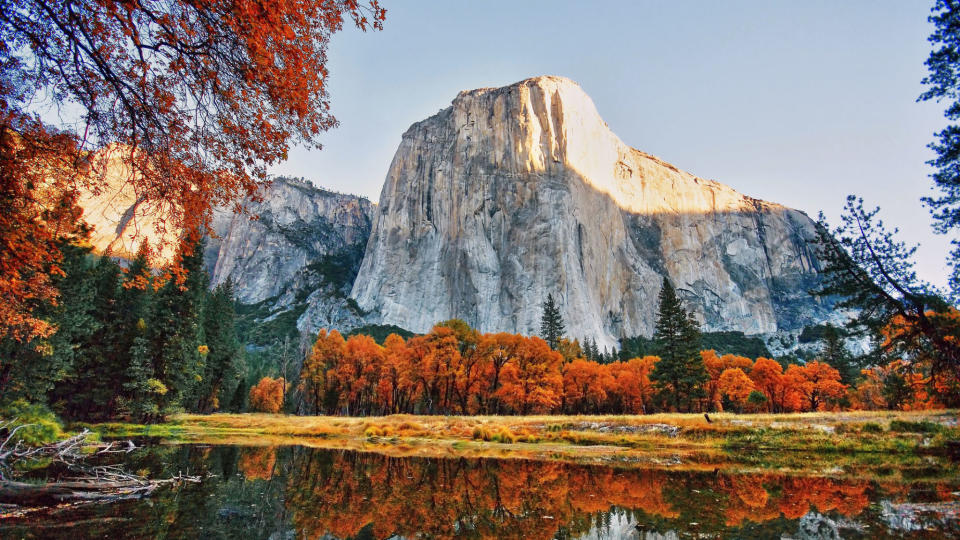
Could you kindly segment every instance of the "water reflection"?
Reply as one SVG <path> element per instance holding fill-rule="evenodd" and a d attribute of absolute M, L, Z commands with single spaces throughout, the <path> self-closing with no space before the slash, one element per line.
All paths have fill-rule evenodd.
<path fill-rule="evenodd" d="M 445 538 L 591 538 L 777 537 L 815 538 L 941 537 L 960 534 L 957 476 L 939 478 L 929 470 L 916 473 L 919 478 L 905 478 L 901 470 L 874 480 L 766 473 L 729 474 L 718 471 L 633 470 L 524 460 L 392 458 L 377 454 L 289 447 L 228 447 L 170 446 L 148 448 L 128 458 L 128 467 L 155 475 L 183 473 L 216 475 L 201 484 L 158 493 L 148 499 L 52 510 L 22 518 L 0 520 L 0 538 L 268 538 L 381 539 L 394 537 Z"/>

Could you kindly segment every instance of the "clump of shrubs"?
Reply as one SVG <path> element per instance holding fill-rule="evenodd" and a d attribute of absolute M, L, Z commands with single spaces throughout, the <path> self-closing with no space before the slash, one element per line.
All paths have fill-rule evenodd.
<path fill-rule="evenodd" d="M 481 440 L 489 442 L 510 443 L 516 442 L 516 437 L 507 427 L 502 427 L 489 429 L 484 426 L 476 426 L 473 431 L 472 435 L 474 440 Z"/>
<path fill-rule="evenodd" d="M 472 439 L 477 440 L 510 444 L 520 442 L 535 443 L 541 440 L 535 435 L 526 430 L 516 433 L 504 426 L 493 428 L 489 428 L 485 426 L 475 426 L 472 433 Z"/>
<path fill-rule="evenodd" d="M 882 425 L 872 422 L 864 423 L 861 428 L 863 432 L 868 433 L 881 433 L 884 431 Z"/>
<path fill-rule="evenodd" d="M 365 437 L 369 438 L 378 437 L 389 437 L 393 435 L 393 431 L 390 426 L 384 426 L 368 425 L 365 429 L 364 433 Z"/>
<path fill-rule="evenodd" d="M 364 427 L 364 434 L 367 438 L 376 437 L 413 437 L 425 435 L 426 429 L 421 424 L 414 422 L 406 421 L 394 426 L 389 424 L 385 425 L 367 424 Z"/>
<path fill-rule="evenodd" d="M 892 432 L 915 433 L 938 433 L 944 430 L 944 426 L 935 422 L 927 421 L 919 421 L 915 422 L 900 420 L 894 420 L 890 422 L 889 430 Z"/>
<path fill-rule="evenodd" d="M 5 441 L 12 432 L 13 436 L 9 444 L 19 442 L 28 446 L 38 446 L 55 442 L 64 437 L 62 425 L 53 412 L 43 405 L 31 404 L 23 400 L 17 400 L 0 409 L 0 425 L 6 425 L 5 429 L 0 429 L 0 442 Z"/>
<path fill-rule="evenodd" d="M 417 422 L 405 421 L 396 426 L 396 434 L 403 436 L 417 436 L 425 434 L 426 428 Z"/>

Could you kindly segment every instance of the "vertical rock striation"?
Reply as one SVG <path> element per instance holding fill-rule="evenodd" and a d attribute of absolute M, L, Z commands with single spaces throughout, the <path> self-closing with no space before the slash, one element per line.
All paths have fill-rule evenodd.
<path fill-rule="evenodd" d="M 806 292 L 818 281 L 814 223 L 802 212 L 748 197 L 720 183 L 699 178 L 621 142 L 599 116 L 590 98 L 573 81 L 556 77 L 536 77 L 505 87 L 461 92 L 447 109 L 412 126 L 405 134 L 389 169 L 366 252 L 351 294 L 362 309 L 376 312 L 384 323 L 424 332 L 437 321 L 457 317 L 484 331 L 538 332 L 541 304 L 549 292 L 558 300 L 570 336 L 599 338 L 601 345 L 613 345 L 619 337 L 652 334 L 661 277 L 667 275 L 707 330 L 738 330 L 752 335 L 793 329 L 827 318 L 827 310 Z"/>
<path fill-rule="evenodd" d="M 254 305 L 254 311 L 265 321 L 283 314 L 294 314 L 298 330 L 311 334 L 324 327 L 351 328 L 364 324 L 366 315 L 348 298 L 371 228 L 372 204 L 365 198 L 323 190 L 304 180 L 277 177 L 259 203 L 247 203 L 247 214 L 237 214 L 225 209 L 217 209 L 214 219 L 215 238 L 210 238 L 204 255 L 212 287 L 231 279 L 238 302 Z"/>
<path fill-rule="evenodd" d="M 238 301 L 251 304 L 283 294 L 308 265 L 321 266 L 325 258 L 362 251 L 369 237 L 373 205 L 366 199 L 351 195 L 335 193 L 318 188 L 306 181 L 279 177 L 273 182 L 260 203 L 247 203 L 247 214 L 236 214 L 227 209 L 217 209 L 213 226 L 218 238 L 210 238 L 204 256 L 213 287 L 231 278 Z M 350 287 L 354 276 L 342 276 Z"/>

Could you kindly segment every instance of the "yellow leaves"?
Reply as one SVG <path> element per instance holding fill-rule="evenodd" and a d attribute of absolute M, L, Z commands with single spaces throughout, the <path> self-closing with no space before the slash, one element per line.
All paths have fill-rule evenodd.
<path fill-rule="evenodd" d="M 160 395 L 164 395 L 168 392 L 168 388 L 160 380 L 153 378 L 147 380 L 148 391 L 154 394 Z"/>

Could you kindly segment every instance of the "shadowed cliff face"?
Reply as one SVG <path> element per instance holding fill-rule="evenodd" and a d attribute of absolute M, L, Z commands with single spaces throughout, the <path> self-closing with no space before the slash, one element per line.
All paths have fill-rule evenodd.
<path fill-rule="evenodd" d="M 213 226 L 218 238 L 209 239 L 205 255 L 212 287 L 232 278 L 237 299 L 245 303 L 258 302 L 282 293 L 304 267 L 323 258 L 365 244 L 369 235 L 373 206 L 368 200 L 351 195 L 334 193 L 317 188 L 307 182 L 281 178 L 274 181 L 264 196 L 263 202 L 247 204 L 248 214 L 236 214 L 228 209 L 217 209 Z"/>
<path fill-rule="evenodd" d="M 570 336 L 600 338 L 601 345 L 612 345 L 621 336 L 652 334 L 662 275 L 668 275 L 707 330 L 738 330 L 753 334 L 796 328 L 827 318 L 826 310 L 805 292 L 817 283 L 818 264 L 811 242 L 815 238 L 814 223 L 802 212 L 743 196 L 727 186 L 693 176 L 621 142 L 600 118 L 588 96 L 571 80 L 539 76 L 504 88 L 462 92 L 448 109 L 412 126 L 405 134 L 386 178 L 372 234 L 352 294 L 362 308 L 379 312 L 383 322 L 423 332 L 437 321 L 457 316 L 484 331 L 537 332 L 542 302 L 550 292 L 558 299 Z"/>

